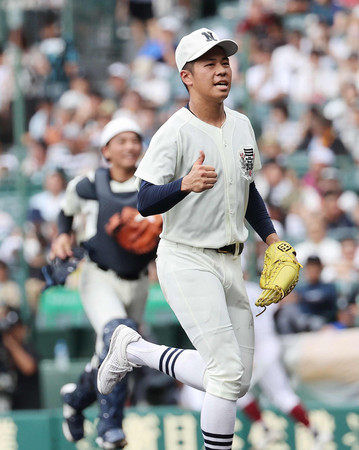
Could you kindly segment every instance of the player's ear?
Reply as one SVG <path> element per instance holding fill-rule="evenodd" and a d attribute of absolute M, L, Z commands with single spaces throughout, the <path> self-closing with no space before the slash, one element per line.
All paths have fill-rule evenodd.
<path fill-rule="evenodd" d="M 110 162 L 110 155 L 108 147 L 108 144 L 106 145 L 101 148 L 101 152 L 106 161 Z"/>
<path fill-rule="evenodd" d="M 192 73 L 188 70 L 183 70 L 180 72 L 180 76 L 183 83 L 188 87 L 188 86 L 192 86 L 193 83 L 192 78 Z"/>

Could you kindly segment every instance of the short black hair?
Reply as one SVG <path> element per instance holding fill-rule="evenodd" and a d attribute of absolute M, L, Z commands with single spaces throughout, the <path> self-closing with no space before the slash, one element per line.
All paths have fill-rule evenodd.
<path fill-rule="evenodd" d="M 59 16 L 56 12 L 52 10 L 48 10 L 45 14 L 43 18 L 42 26 L 44 27 L 51 26 L 59 22 Z"/>
<path fill-rule="evenodd" d="M 8 270 L 9 269 L 8 266 L 6 262 L 2 260 L 0 260 L 0 269 Z"/>
<path fill-rule="evenodd" d="M 193 69 L 195 61 L 188 61 L 190 62 L 186 62 L 186 63 L 182 69 L 183 70 L 187 70 L 192 73 L 193 73 Z"/>
<path fill-rule="evenodd" d="M 307 265 L 310 264 L 321 266 L 322 266 L 322 262 L 318 255 L 310 255 L 307 259 L 306 263 Z"/>

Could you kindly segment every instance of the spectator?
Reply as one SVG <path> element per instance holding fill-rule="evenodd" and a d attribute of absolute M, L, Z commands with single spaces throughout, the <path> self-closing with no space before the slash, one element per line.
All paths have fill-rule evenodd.
<path fill-rule="evenodd" d="M 11 381 L 8 394 L 10 398 L 9 409 L 15 410 L 32 409 L 36 409 L 40 408 L 40 386 L 38 361 L 39 359 L 35 348 L 28 342 L 27 337 L 28 327 L 23 323 L 18 309 L 8 308 L 0 310 L 1 335 L 0 352 L 0 368 L 10 376 Z"/>
<path fill-rule="evenodd" d="M 8 264 L 12 264 L 16 265 L 20 259 L 20 253 L 22 246 L 23 242 L 22 235 L 22 231 L 20 227 L 15 224 L 14 220 L 11 215 L 4 211 L 0 210 L 0 237 L 1 241 L 0 248 L 0 259 L 4 261 Z"/>
<path fill-rule="evenodd" d="M 297 244 L 296 247 L 298 261 L 303 263 L 312 255 L 317 255 L 325 267 L 330 264 L 335 260 L 339 260 L 341 255 L 341 246 L 339 242 L 327 235 L 326 228 L 326 223 L 323 216 L 317 213 L 316 215 L 309 215 L 306 220 L 307 235 L 305 239 Z"/>
<path fill-rule="evenodd" d="M 272 66 L 271 62 L 273 47 L 265 41 L 259 45 L 258 48 L 254 54 L 252 64 L 247 70 L 245 75 L 246 85 L 249 93 L 253 101 L 260 103 L 267 103 L 281 99 L 283 97 L 281 89 L 278 83 L 278 79 L 273 74 Z"/>
<path fill-rule="evenodd" d="M 138 57 L 134 62 L 134 67 L 133 72 L 134 76 L 133 89 L 136 90 L 142 99 L 144 106 L 148 106 L 158 108 L 165 106 L 170 99 L 171 88 L 169 78 L 158 76 L 158 67 L 152 58 L 144 57 Z"/>
<path fill-rule="evenodd" d="M 86 76 L 78 74 L 69 81 L 69 89 L 65 90 L 58 100 L 58 104 L 59 108 L 68 112 L 71 118 L 71 121 L 81 126 L 83 126 L 93 113 L 90 92 L 91 94 L 91 84 L 89 80 Z"/>
<path fill-rule="evenodd" d="M 357 9 L 350 7 L 347 10 L 335 11 L 333 27 L 331 27 L 331 36 L 329 42 L 329 46 L 331 53 L 339 64 L 350 56 L 353 52 L 357 52 L 359 50 L 358 45 L 358 37 L 357 39 L 358 28 Z"/>
<path fill-rule="evenodd" d="M 279 334 L 290 334 L 319 331 L 328 324 L 336 321 L 336 309 L 337 293 L 334 284 L 328 283 L 323 283 L 321 280 L 322 265 L 320 259 L 316 256 L 310 256 L 305 265 L 305 284 L 301 285 L 284 299 L 279 303 L 279 307 L 275 317 L 276 328 Z"/>
<path fill-rule="evenodd" d="M 11 115 L 10 108 L 13 92 L 13 73 L 11 67 L 6 60 L 4 50 L 0 43 L 0 142 L 10 143 L 12 139 L 11 126 Z"/>
<path fill-rule="evenodd" d="M 322 276 L 323 266 L 319 256 L 313 255 L 307 258 L 304 268 L 304 273 L 305 283 L 296 290 L 299 297 L 299 307 L 301 312 L 308 315 L 318 316 L 322 318 L 325 323 L 329 323 L 334 321 L 336 316 L 336 311 L 337 291 L 334 283 L 322 282 Z"/>
<path fill-rule="evenodd" d="M 329 100 L 323 108 L 323 115 L 332 121 L 335 129 L 342 137 L 342 133 L 351 125 L 350 117 L 352 108 L 355 108 L 359 100 L 359 94 L 358 90 L 354 84 L 349 82 L 345 82 L 340 85 L 339 95 L 336 98 Z"/>
<path fill-rule="evenodd" d="M 327 329 L 334 329 L 341 330 L 351 328 L 357 325 L 358 313 L 358 307 L 357 303 L 349 300 L 343 296 L 338 298 L 337 305 L 337 309 L 336 320 L 325 327 Z"/>
<path fill-rule="evenodd" d="M 302 178 L 303 194 L 306 198 L 304 199 L 309 209 L 314 210 L 320 206 L 321 196 L 320 188 L 324 169 L 331 168 L 335 163 L 336 159 L 334 153 L 329 148 L 319 145 L 315 147 L 313 146 L 308 156 L 308 170 Z"/>
<path fill-rule="evenodd" d="M 332 150 L 335 155 L 349 155 L 349 153 L 345 146 L 333 127 L 332 121 L 326 118 L 320 113 L 314 115 L 311 128 L 312 132 L 312 139 L 309 141 L 308 146 L 309 151 L 319 145 L 326 147 Z"/>
<path fill-rule="evenodd" d="M 282 20 L 280 16 L 263 7 L 262 2 L 258 0 L 250 1 L 246 15 L 237 25 L 236 32 L 240 40 L 245 41 L 249 36 L 249 48 L 248 50 L 250 55 L 254 53 L 262 43 L 267 42 L 273 48 L 283 44 L 284 42 Z"/>
<path fill-rule="evenodd" d="M 339 66 L 339 78 L 341 83 L 350 83 L 355 85 L 358 90 L 359 86 L 359 53 L 351 53 Z"/>
<path fill-rule="evenodd" d="M 29 199 L 29 213 L 33 218 L 38 212 L 40 220 L 48 222 L 56 222 L 61 208 L 60 205 L 62 201 L 67 183 L 64 172 L 60 170 L 53 171 L 49 171 L 46 176 L 42 192 L 36 194 Z"/>
<path fill-rule="evenodd" d="M 9 267 L 4 261 L 0 260 L 0 308 L 8 307 L 19 308 L 21 304 L 21 290 L 19 285 L 14 281 L 10 279 Z"/>
<path fill-rule="evenodd" d="M 44 81 L 47 69 L 47 58 L 42 54 L 37 46 L 30 46 L 28 38 L 23 27 L 18 27 L 10 29 L 5 49 L 6 58 L 9 64 L 13 69 L 20 87 L 25 103 L 25 110 L 26 122 L 33 113 L 34 113 L 37 99 L 43 97 L 44 93 Z"/>
<path fill-rule="evenodd" d="M 330 33 L 328 45 L 328 52 L 334 59 L 339 65 L 344 58 L 344 60 L 348 57 L 350 53 L 345 44 L 345 38 L 349 22 L 350 12 L 347 10 L 343 10 L 335 12 L 333 19 L 333 24 L 330 28 Z"/>
<path fill-rule="evenodd" d="M 28 268 L 27 278 L 25 282 L 25 289 L 27 302 L 33 316 L 35 318 L 41 293 L 45 285 L 41 269 L 46 263 L 46 256 L 52 236 L 56 234 L 57 230 L 54 223 L 43 223 L 40 219 L 40 222 L 28 224 L 25 235 L 23 245 L 23 249 L 24 259 Z"/>
<path fill-rule="evenodd" d="M 326 223 L 326 227 L 328 232 L 337 232 L 337 238 L 339 232 L 347 232 L 355 226 L 352 220 L 348 214 L 344 211 L 342 209 L 339 202 L 340 197 L 340 193 L 333 191 L 329 191 L 323 194 L 321 207 L 324 219 Z"/>
<path fill-rule="evenodd" d="M 321 50 L 315 48 L 310 51 L 310 54 L 302 59 L 301 64 L 292 75 L 291 81 L 291 85 L 288 91 L 290 99 L 294 102 L 308 104 L 322 105 L 327 101 L 336 97 L 339 91 L 339 84 L 338 77 L 335 66 L 326 61 L 327 57 L 325 53 Z"/>
<path fill-rule="evenodd" d="M 326 196 L 327 193 L 335 193 L 341 195 L 343 191 L 342 184 L 340 178 L 340 174 L 339 170 L 333 167 L 325 167 L 319 172 L 319 176 L 317 182 L 318 192 L 322 198 Z"/>
<path fill-rule="evenodd" d="M 0 141 L 0 181 L 9 180 L 16 174 L 19 167 L 19 163 L 18 159 L 15 154 L 14 154 L 9 151 L 4 151 L 4 147 L 2 146 Z"/>
<path fill-rule="evenodd" d="M 354 105 L 347 110 L 346 118 L 347 117 L 346 125 L 344 125 L 340 131 L 340 135 L 342 140 L 344 144 L 348 149 L 352 158 L 357 165 L 359 165 L 359 150 L 357 145 L 359 137 L 359 99 Z"/>
<path fill-rule="evenodd" d="M 333 25 L 334 14 L 342 9 L 337 3 L 330 0 L 311 0 L 310 5 L 309 11 L 317 16 L 319 21 L 323 21 L 329 25 Z"/>
<path fill-rule="evenodd" d="M 72 121 L 68 121 L 61 128 L 61 139 L 48 147 L 46 165 L 50 168 L 56 167 L 62 169 L 69 178 L 79 175 L 98 166 L 99 158 L 98 152 L 88 146 L 89 138 L 84 128 Z"/>
<path fill-rule="evenodd" d="M 299 305 L 299 297 L 295 290 L 279 303 L 279 307 L 275 317 L 276 330 L 281 335 L 318 331 L 323 327 L 324 321 L 320 316 L 305 314 L 301 312 Z"/>
<path fill-rule="evenodd" d="M 44 183 L 46 172 L 46 165 L 47 147 L 46 143 L 42 140 L 37 141 L 33 139 L 29 139 L 27 146 L 27 153 L 23 161 L 21 166 L 23 174 L 30 179 L 31 182 L 36 185 L 41 185 Z"/>
<path fill-rule="evenodd" d="M 358 259 L 359 251 L 359 247 L 356 238 L 349 235 L 345 235 L 340 241 L 341 247 L 341 256 L 329 263 L 323 271 L 323 280 L 327 282 L 331 282 L 336 284 L 339 295 L 349 296 L 353 294 L 358 287 L 359 269 L 359 263 Z"/>
<path fill-rule="evenodd" d="M 127 0 L 125 1 L 117 1 L 117 17 L 120 22 L 127 22 L 129 18 L 131 33 L 136 49 L 139 49 L 144 43 L 147 37 L 152 35 L 155 24 L 155 16 L 153 8 L 153 0 Z"/>
<path fill-rule="evenodd" d="M 78 58 L 77 53 L 72 42 L 62 36 L 57 16 L 53 12 L 49 12 L 46 17 L 40 31 L 41 39 L 38 45 L 39 51 L 46 57 L 47 61 L 45 84 L 45 95 L 55 101 L 60 97 L 63 92 L 68 88 L 70 79 L 78 73 Z"/>
<path fill-rule="evenodd" d="M 269 119 L 263 124 L 262 137 L 263 139 L 270 138 L 275 138 L 278 142 L 282 149 L 283 153 L 288 154 L 293 153 L 299 144 L 300 136 L 300 130 L 298 122 L 291 120 L 289 116 L 288 105 L 283 101 L 277 101 L 272 104 Z"/>
<path fill-rule="evenodd" d="M 279 158 L 276 160 L 268 160 L 263 165 L 263 170 L 256 180 L 256 184 L 265 201 L 277 207 L 283 208 L 284 210 L 288 208 L 290 204 L 297 195 L 295 191 L 296 187 L 292 179 L 287 174 L 286 167 L 281 163 Z"/>
<path fill-rule="evenodd" d="M 276 48 L 273 52 L 271 60 L 271 64 L 273 77 L 279 84 L 279 89 L 282 95 L 289 95 L 295 81 L 295 75 L 306 65 L 307 61 L 306 53 L 303 50 L 303 34 L 301 30 L 297 29 L 298 30 L 287 30 L 287 42 L 283 45 Z"/>
<path fill-rule="evenodd" d="M 180 20 L 173 16 L 166 16 L 168 17 L 163 17 L 157 20 L 154 29 L 154 35 L 145 41 L 144 45 L 140 49 L 137 55 L 137 58 L 142 58 L 144 57 L 152 60 L 157 63 L 164 63 L 169 68 L 176 68 L 175 57 L 175 50 L 177 42 L 176 38 L 181 26 Z"/>
<path fill-rule="evenodd" d="M 103 94 L 105 98 L 112 100 L 118 105 L 129 87 L 129 80 L 131 73 L 131 69 L 127 64 L 120 62 L 115 62 L 108 66 L 107 73 L 108 71 L 108 77 L 103 90 Z"/>
<path fill-rule="evenodd" d="M 43 140 L 47 144 L 50 143 L 46 141 L 46 132 L 49 125 L 52 119 L 53 109 L 53 104 L 50 99 L 44 98 L 40 98 L 36 107 L 36 110 L 29 120 L 28 129 L 28 139 Z"/>
<path fill-rule="evenodd" d="M 306 124 L 306 128 L 304 138 L 297 148 L 303 149 L 307 149 L 309 153 L 315 151 L 320 148 L 328 148 L 336 155 L 350 155 L 348 150 L 344 145 L 334 128 L 332 121 L 328 119 L 322 114 L 318 108 L 314 107 L 308 111 L 308 120 Z"/>

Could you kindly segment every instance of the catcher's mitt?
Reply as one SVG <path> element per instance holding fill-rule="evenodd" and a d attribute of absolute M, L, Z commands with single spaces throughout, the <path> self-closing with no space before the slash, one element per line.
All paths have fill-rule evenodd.
<path fill-rule="evenodd" d="M 277 303 L 290 293 L 294 288 L 298 282 L 300 269 L 303 266 L 296 260 L 294 248 L 287 241 L 280 241 L 272 244 L 267 248 L 264 259 L 264 267 L 260 279 L 260 286 L 263 290 L 262 293 L 255 303 L 256 306 L 266 307 L 273 303 Z"/>
<path fill-rule="evenodd" d="M 129 207 L 124 207 L 121 212 L 113 215 L 105 227 L 106 232 L 111 236 L 115 238 L 118 244 L 126 250 L 132 253 L 139 254 L 145 254 L 154 250 L 159 242 L 159 236 L 162 230 L 162 216 L 158 215 L 143 217 L 135 208 Z"/>

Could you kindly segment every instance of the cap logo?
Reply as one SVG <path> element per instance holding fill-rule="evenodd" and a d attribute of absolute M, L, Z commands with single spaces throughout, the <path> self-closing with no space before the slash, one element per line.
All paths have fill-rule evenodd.
<path fill-rule="evenodd" d="M 212 32 L 211 31 L 208 31 L 200 33 L 205 37 L 207 42 L 213 41 L 217 41 L 217 39 L 215 39 Z"/>

